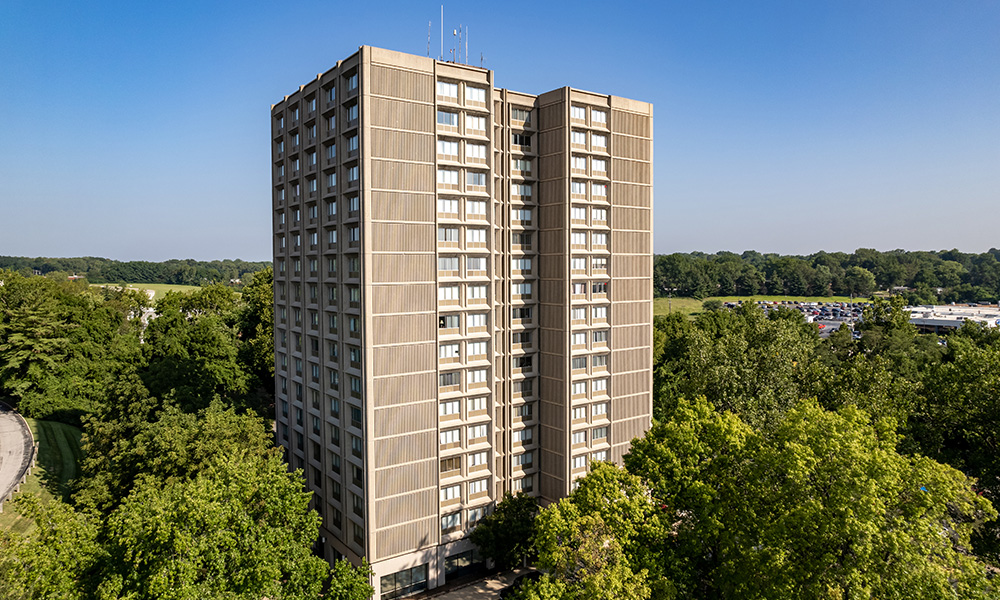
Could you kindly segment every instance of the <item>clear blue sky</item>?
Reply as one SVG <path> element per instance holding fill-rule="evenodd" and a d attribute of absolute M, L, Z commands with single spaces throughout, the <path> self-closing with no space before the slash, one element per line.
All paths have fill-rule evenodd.
<path fill-rule="evenodd" d="M 445 29 L 469 26 L 472 63 L 482 54 L 500 86 L 535 94 L 565 85 L 649 101 L 655 105 L 655 252 L 724 250 L 799 253 L 876 248 L 985 250 L 1000 245 L 1000 3 L 996 0 L 889 0 L 690 1 L 445 4 Z M 439 54 L 439 2 L 283 2 L 2 0 L 0 8 L 0 255 L 103 256 L 118 259 L 270 259 L 269 106 L 365 44 L 425 55 L 428 23 L 433 22 L 431 54 Z"/>

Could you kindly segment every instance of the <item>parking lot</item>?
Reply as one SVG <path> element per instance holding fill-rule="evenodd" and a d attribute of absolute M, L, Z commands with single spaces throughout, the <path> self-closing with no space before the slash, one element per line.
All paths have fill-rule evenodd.
<path fill-rule="evenodd" d="M 775 302 L 755 301 L 766 313 L 778 308 L 783 308 L 800 312 L 807 322 L 815 323 L 822 338 L 826 338 L 843 324 L 848 324 L 852 326 L 861 319 L 864 308 L 871 304 L 867 302 L 809 302 L 787 301 Z M 743 302 L 725 302 L 724 307 L 731 309 L 741 306 Z"/>

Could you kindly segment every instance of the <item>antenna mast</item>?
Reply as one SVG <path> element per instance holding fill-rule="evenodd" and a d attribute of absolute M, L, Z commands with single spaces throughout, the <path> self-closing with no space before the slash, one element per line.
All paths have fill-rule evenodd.
<path fill-rule="evenodd" d="M 431 39 L 431 35 L 432 21 L 429 21 L 428 24 L 427 44 L 427 48 L 426 53 L 428 58 L 429 56 Z"/>
<path fill-rule="evenodd" d="M 466 27 L 465 32 L 465 41 L 466 45 L 465 50 L 465 64 L 468 65 L 469 58 L 468 57 L 468 42 L 469 38 L 468 27 Z"/>
<path fill-rule="evenodd" d="M 441 22 L 440 26 L 441 46 L 441 52 L 438 60 L 444 60 L 443 25 L 444 27 L 444 7 L 442 3 L 441 8 Z"/>

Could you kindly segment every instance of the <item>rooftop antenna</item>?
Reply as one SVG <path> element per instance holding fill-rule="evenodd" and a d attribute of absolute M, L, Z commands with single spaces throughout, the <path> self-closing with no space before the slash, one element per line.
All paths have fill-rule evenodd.
<path fill-rule="evenodd" d="M 441 22 L 440 26 L 441 44 L 441 48 L 439 58 L 439 60 L 444 60 L 444 48 L 443 37 L 444 15 L 444 7 L 442 3 L 441 8 Z"/>
<path fill-rule="evenodd" d="M 484 55 L 481 51 L 480 63 L 481 61 L 480 67 L 483 68 L 485 59 Z"/>
<path fill-rule="evenodd" d="M 468 27 L 466 27 L 465 32 L 465 41 L 466 45 L 465 50 L 464 56 L 465 54 L 465 64 L 468 65 L 468 42 L 469 38 Z"/>
<path fill-rule="evenodd" d="M 454 47 L 449 50 L 451 54 L 452 58 L 452 62 L 457 62 L 456 57 L 457 52 L 455 47 Z M 455 29 L 453 29 L 453 42 L 458 34 L 458 31 Z"/>
<path fill-rule="evenodd" d="M 456 62 L 461 63 L 462 38 L 462 26 L 460 23 L 458 30 L 458 36 L 457 53 L 456 51 L 457 58 Z"/>
<path fill-rule="evenodd" d="M 432 21 L 429 21 L 428 24 L 427 44 L 427 48 L 426 53 L 428 58 L 429 56 L 431 39 L 431 35 Z"/>

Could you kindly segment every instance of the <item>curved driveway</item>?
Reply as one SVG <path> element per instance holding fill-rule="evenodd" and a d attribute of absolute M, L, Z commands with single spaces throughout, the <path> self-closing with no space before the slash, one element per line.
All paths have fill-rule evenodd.
<path fill-rule="evenodd" d="M 32 435 L 22 418 L 7 405 L 0 402 L 0 504 L 5 500 L 10 492 L 23 476 L 30 464 L 33 441 Z"/>

